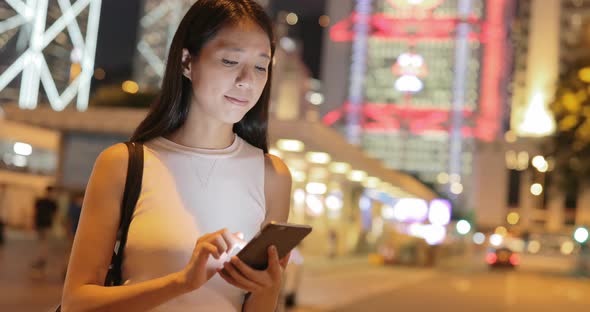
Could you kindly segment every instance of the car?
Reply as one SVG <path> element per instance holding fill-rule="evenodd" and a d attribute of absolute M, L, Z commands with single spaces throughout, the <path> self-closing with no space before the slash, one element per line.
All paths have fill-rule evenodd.
<path fill-rule="evenodd" d="M 505 247 L 498 247 L 500 248 L 491 249 L 487 251 L 485 257 L 486 261 L 490 268 L 516 268 L 520 263 L 520 255 L 509 248 Z"/>

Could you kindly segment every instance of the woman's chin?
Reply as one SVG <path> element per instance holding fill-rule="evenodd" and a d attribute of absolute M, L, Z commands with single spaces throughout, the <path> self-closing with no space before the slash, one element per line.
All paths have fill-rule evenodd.
<path fill-rule="evenodd" d="M 226 117 L 225 115 L 222 121 L 225 123 L 233 125 L 239 122 L 244 118 L 245 114 L 238 114 L 240 115 L 234 114 L 228 114 Z"/>

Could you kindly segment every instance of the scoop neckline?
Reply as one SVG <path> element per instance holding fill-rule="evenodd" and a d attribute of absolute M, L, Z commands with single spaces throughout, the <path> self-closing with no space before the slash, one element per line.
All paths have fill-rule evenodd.
<path fill-rule="evenodd" d="M 154 142 L 170 150 L 183 153 L 188 154 L 195 156 L 206 157 L 230 157 L 236 154 L 239 150 L 243 144 L 242 143 L 243 140 L 236 134 L 234 134 L 234 139 L 231 145 L 227 147 L 219 149 L 212 149 L 192 147 L 187 146 L 177 143 L 166 138 L 161 136 L 154 139 Z"/>

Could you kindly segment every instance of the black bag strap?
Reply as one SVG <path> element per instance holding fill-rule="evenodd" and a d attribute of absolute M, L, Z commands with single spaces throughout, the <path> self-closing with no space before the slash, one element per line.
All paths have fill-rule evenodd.
<path fill-rule="evenodd" d="M 143 150 L 143 144 L 136 142 L 125 142 L 128 149 L 129 155 L 128 166 L 125 187 L 123 195 L 123 199 L 121 205 L 121 215 L 120 224 L 117 232 L 113 255 L 111 261 L 104 284 L 106 286 L 116 286 L 122 284 L 121 267 L 123 258 L 123 254 L 127 239 L 128 231 L 133 213 L 141 191 L 143 172 L 143 165 L 144 161 Z"/>

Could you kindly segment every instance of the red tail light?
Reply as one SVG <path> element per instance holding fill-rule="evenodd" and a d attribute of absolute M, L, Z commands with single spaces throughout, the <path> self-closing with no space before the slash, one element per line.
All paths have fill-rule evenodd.
<path fill-rule="evenodd" d="M 496 263 L 497 259 L 497 257 L 495 253 L 487 253 L 486 256 L 486 261 L 488 264 L 492 264 Z"/>
<path fill-rule="evenodd" d="M 515 266 L 519 265 L 520 261 L 519 255 L 517 254 L 513 254 L 511 255 L 509 260 L 511 264 Z"/>

